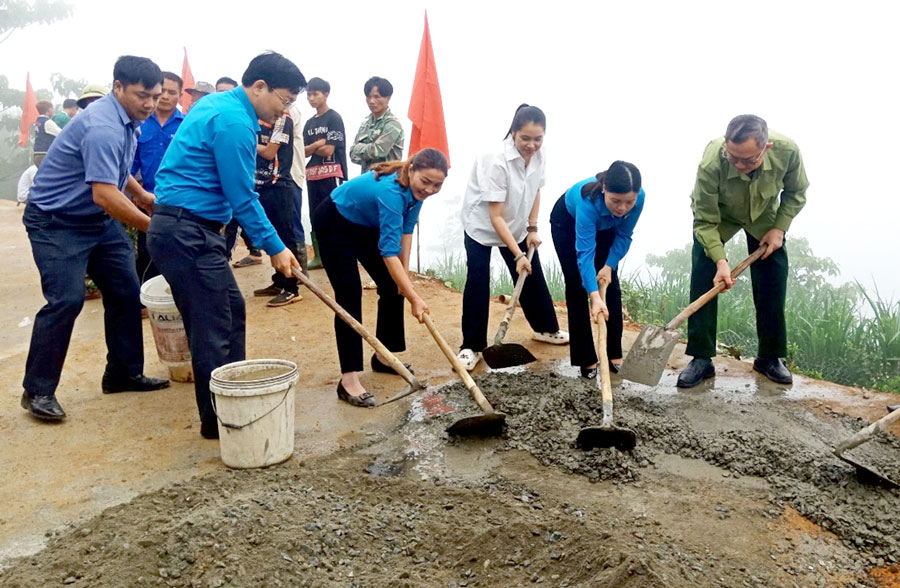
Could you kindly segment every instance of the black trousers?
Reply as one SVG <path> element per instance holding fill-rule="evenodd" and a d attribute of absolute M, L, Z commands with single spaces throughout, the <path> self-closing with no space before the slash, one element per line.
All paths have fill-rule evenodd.
<path fill-rule="evenodd" d="M 786 327 L 784 310 L 788 272 L 788 257 L 786 249 L 782 247 L 764 260 L 759 260 L 750 266 L 752 290 L 756 314 L 757 331 L 759 344 L 757 357 L 770 359 L 786 357 Z M 688 342 L 686 354 L 698 358 L 712 358 L 716 351 L 717 315 L 717 298 L 714 298 L 688 319 Z M 711 288 L 716 271 L 715 263 L 706 255 L 702 245 L 694 238 L 692 253 L 691 287 L 690 300 L 694 301 Z M 748 254 L 759 248 L 759 241 L 746 232 Z"/>
<path fill-rule="evenodd" d="M 551 234 L 565 279 L 571 365 L 584 367 L 595 364 L 598 360 L 592 335 L 589 299 L 582 282 L 581 274 L 577 264 L 575 220 L 565 207 L 565 194 L 556 203 L 551 213 Z M 611 282 L 607 289 L 606 301 L 610 317 L 607 323 L 607 355 L 610 360 L 623 358 L 621 342 L 623 330 L 623 318 L 620 283 L 617 272 L 617 268 L 613 268 Z M 595 271 L 599 271 L 605 264 L 616 235 L 614 229 L 596 232 L 596 250 L 594 260 Z"/>
<path fill-rule="evenodd" d="M 195 383 L 195 393 L 200 419 L 210 427 L 216 423 L 209 387 L 211 372 L 217 367 L 245 359 L 245 304 L 227 259 L 224 236 L 219 232 L 194 220 L 156 211 L 153 215 L 148 233 L 148 248 L 155 263 L 170 286 L 175 303 L 183 319 L 190 346 Z"/>
<path fill-rule="evenodd" d="M 279 237 L 288 249 L 292 252 L 294 256 L 298 257 L 297 241 L 294 231 L 294 201 L 295 187 L 292 182 L 288 184 L 279 183 L 259 189 L 260 202 L 269 220 L 274 227 Z M 298 294 L 298 283 L 296 278 L 292 277 L 288 278 L 276 270 L 272 276 L 272 282 L 276 287 Z"/>
<path fill-rule="evenodd" d="M 233 254 L 237 239 L 237 234 L 239 227 L 241 230 L 242 238 L 251 255 L 259 256 L 261 253 L 254 245 L 247 234 L 239 224 L 236 218 L 232 218 L 232 220 L 226 225 L 224 233 L 226 250 L 229 261 Z"/>
<path fill-rule="evenodd" d="M 136 267 L 138 276 L 141 284 L 152 278 L 160 275 L 158 270 L 153 262 L 146 245 L 146 234 L 142 231 L 138 231 L 137 238 Z"/>
<path fill-rule="evenodd" d="M 307 180 L 306 184 L 308 194 L 310 219 L 312 219 L 313 215 L 318 207 L 324 202 L 329 201 L 332 192 L 338 185 L 338 178 L 326 178 L 319 180 Z"/>
<path fill-rule="evenodd" d="M 27 359 L 23 386 L 30 395 L 54 395 L 57 388 L 76 319 L 83 307 L 85 292 L 85 273 L 89 274 L 103 295 L 105 336 L 107 347 L 106 370 L 115 375 L 134 376 L 143 373 L 143 343 L 141 317 L 140 290 L 132 243 L 121 223 L 103 214 L 88 218 L 42 211 L 32 204 L 27 204 L 23 219 L 32 247 L 34 259 L 40 274 L 43 294 L 47 302 L 36 315 Z"/>
<path fill-rule="evenodd" d="M 490 291 L 490 262 L 492 247 L 479 244 L 465 233 L 464 240 L 467 257 L 467 279 L 463 295 L 462 331 L 463 337 L 461 349 L 483 350 L 488 345 L 487 334 L 489 319 Z M 519 300 L 525 316 L 533 331 L 555 333 L 559 328 L 552 299 L 543 274 L 538 251 L 536 250 L 532 259 L 532 273 L 525 281 Z M 508 268 L 514 284 L 518 277 L 514 257 L 507 247 L 498 247 L 501 255 Z M 528 251 L 524 241 L 518 245 L 522 251 Z"/>
<path fill-rule="evenodd" d="M 336 302 L 358 321 L 362 322 L 362 288 L 357 262 L 361 263 L 377 286 L 378 299 L 376 330 L 376 336 L 391 352 L 405 351 L 404 311 L 404 300 L 388 270 L 378 248 L 379 230 L 352 223 L 340 214 L 331 198 L 319 205 L 313 214 L 312 224 L 319 241 L 319 249 L 324 268 L 333 288 Z M 334 322 L 340 363 L 342 373 L 363 371 L 362 338 L 340 318 L 335 316 Z"/>

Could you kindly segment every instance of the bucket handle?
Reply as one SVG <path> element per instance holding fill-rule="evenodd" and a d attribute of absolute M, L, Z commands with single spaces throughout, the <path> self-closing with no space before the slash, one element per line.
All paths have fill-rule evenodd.
<path fill-rule="evenodd" d="M 210 393 L 210 398 L 213 411 L 219 423 L 224 427 L 229 429 L 238 430 L 245 428 L 261 420 L 272 413 L 284 404 L 288 394 L 291 390 L 292 386 L 288 386 L 280 402 L 273 407 L 268 411 L 250 422 L 242 425 L 237 425 L 224 422 L 218 414 L 216 408 L 214 394 L 211 390 Z"/>

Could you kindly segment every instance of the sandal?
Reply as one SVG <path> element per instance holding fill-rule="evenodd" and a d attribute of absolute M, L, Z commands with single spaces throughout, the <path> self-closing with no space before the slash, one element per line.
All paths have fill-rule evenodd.
<path fill-rule="evenodd" d="M 250 256 L 247 256 L 233 263 L 233 267 L 238 268 L 246 267 L 262 263 L 261 258 L 254 258 Z"/>
<path fill-rule="evenodd" d="M 371 408 L 375 408 L 375 396 L 370 392 L 366 392 L 359 396 L 356 396 L 349 394 L 340 381 L 337 388 L 337 395 L 339 399 L 353 406 Z"/>
<path fill-rule="evenodd" d="M 559 330 L 554 333 L 539 333 L 537 332 L 533 333 L 532 338 L 537 341 L 543 342 L 556 345 L 564 345 L 569 343 L 569 334 L 565 331 Z"/>

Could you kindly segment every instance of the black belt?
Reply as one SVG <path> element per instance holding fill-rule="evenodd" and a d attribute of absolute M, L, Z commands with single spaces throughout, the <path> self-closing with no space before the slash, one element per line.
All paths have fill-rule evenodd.
<path fill-rule="evenodd" d="M 224 228 L 224 224 L 207 219 L 197 215 L 181 207 L 159 204 L 153 204 L 153 214 L 159 214 L 173 216 L 179 219 L 186 219 L 195 222 L 216 232 L 222 232 Z"/>

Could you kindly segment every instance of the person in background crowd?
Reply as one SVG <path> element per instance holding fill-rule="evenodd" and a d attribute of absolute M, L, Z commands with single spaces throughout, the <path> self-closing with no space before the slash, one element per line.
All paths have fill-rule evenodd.
<path fill-rule="evenodd" d="M 376 336 L 390 351 L 399 352 L 406 349 L 403 315 L 404 297 L 411 303 L 411 314 L 421 322 L 429 307 L 416 292 L 409 277 L 409 258 L 414 227 L 424 200 L 440 191 L 448 170 L 446 157 L 436 149 L 424 149 L 404 162 L 384 162 L 376 164 L 371 171 L 342 184 L 313 212 L 313 228 L 320 237 L 321 254 L 327 276 L 332 285 L 337 303 L 356 319 L 362 322 L 362 289 L 358 266 L 358 261 L 377 285 L 379 297 Z M 374 396 L 361 385 L 358 373 L 363 370 L 362 339 L 345 322 L 336 316 L 334 324 L 342 375 L 337 388 L 337 398 L 354 406 L 371 407 L 375 405 Z M 373 371 L 397 374 L 376 352 L 370 359 Z"/>
<path fill-rule="evenodd" d="M 481 351 L 487 346 L 490 294 L 490 260 L 493 247 L 497 247 L 515 282 L 522 272 L 528 273 L 519 299 L 526 318 L 534 331 L 533 339 L 561 346 L 569 342 L 568 332 L 560 331 L 552 299 L 544 277 L 537 248 L 542 243 L 537 231 L 541 187 L 545 184 L 545 161 L 542 148 L 546 122 L 544 113 L 537 107 L 522 104 L 517 109 L 507 136 L 498 150 L 478 157 L 472 169 L 464 197 L 462 216 L 467 263 L 467 280 L 464 288 L 462 322 L 463 339 L 458 358 L 468 371 L 474 369 L 481 358 Z M 530 262 L 526 253 L 530 246 L 536 249 Z"/>
<path fill-rule="evenodd" d="M 47 101 L 39 101 L 36 106 L 39 115 L 34 124 L 35 135 L 33 152 L 34 152 L 33 158 L 34 164 L 39 166 L 54 140 L 61 133 L 61 128 L 52 120 L 53 110 L 52 102 Z"/>
<path fill-rule="evenodd" d="M 331 193 L 341 182 L 346 181 L 346 158 L 344 126 L 341 116 L 327 105 L 327 101 L 330 94 L 330 83 L 320 78 L 315 77 L 310 79 L 307 91 L 307 101 L 316 111 L 315 116 L 309 119 L 304 128 L 305 156 L 310 158 L 306 165 L 310 215 L 323 202 L 330 198 Z M 323 267 L 320 259 L 316 232 L 311 232 L 311 238 L 315 256 L 309 264 L 309 269 L 317 269 Z"/>
<path fill-rule="evenodd" d="M 641 176 L 637 167 L 628 162 L 616 161 L 606 170 L 573 186 L 558 199 L 551 213 L 551 233 L 565 280 L 568 327 L 570 334 L 570 357 L 572 366 L 579 366 L 582 377 L 596 379 L 598 360 L 593 342 L 590 319 L 608 321 L 607 354 L 611 373 L 618 373 L 622 360 L 622 344 L 623 320 L 620 284 L 617 271 L 619 262 L 629 250 L 634 229 L 643 209 L 645 194 L 641 186 Z M 598 281 L 604 281 L 608 287 L 605 301 L 600 297 Z"/>
<path fill-rule="evenodd" d="M 131 174 L 139 178 L 144 189 L 152 193 L 156 191 L 156 174 L 163 156 L 184 118 L 183 114 L 176 108 L 182 91 L 183 83 L 181 78 L 173 72 L 165 71 L 163 75 L 162 92 L 155 111 L 142 126 Z M 142 282 L 159 275 L 146 247 L 146 233 L 139 232 L 137 238 L 137 267 L 138 275 Z"/>
<path fill-rule="evenodd" d="M 231 90 L 237 87 L 238 83 L 233 79 L 227 76 L 223 76 L 216 81 L 215 86 L 215 92 L 222 92 Z"/>
<path fill-rule="evenodd" d="M 228 262 L 222 230 L 233 214 L 269 255 L 273 267 L 288 278 L 299 266 L 293 253 L 284 245 L 266 216 L 254 187 L 259 119 L 273 124 L 306 84 L 305 78 L 296 65 L 278 53 L 266 52 L 252 59 L 241 79 L 242 86 L 231 91 L 213 94 L 203 99 L 185 119 L 165 155 L 157 175 L 157 198 L 148 235 L 148 248 L 155 263 L 169 284 L 177 307 L 183 318 L 191 349 L 196 399 L 201 422 L 200 435 L 208 439 L 218 438 L 218 428 L 209 386 L 211 371 L 220 366 L 245 359 L 245 303 Z"/>
<path fill-rule="evenodd" d="M 379 162 L 401 160 L 404 146 L 404 133 L 400 122 L 388 107 L 394 88 L 388 80 L 378 77 L 373 77 L 365 82 L 364 89 L 367 105 L 371 113 L 362 123 L 350 150 L 350 160 L 361 166 L 361 173 L 368 171 L 372 165 Z"/>
<path fill-rule="evenodd" d="M 293 146 L 294 135 L 292 118 L 287 114 L 292 103 L 285 105 L 285 112 L 272 125 L 263 120 L 259 120 L 260 128 L 258 138 L 255 181 L 260 203 L 283 243 L 299 259 L 293 223 L 294 217 L 294 191 L 296 187 L 290 173 L 294 151 Z M 280 307 L 303 299 L 299 294 L 297 279 L 293 276 L 285 276 L 276 270 L 272 276 L 272 285 L 254 291 L 254 296 L 263 297 L 273 296 L 267 303 L 267 307 Z"/>
<path fill-rule="evenodd" d="M 289 108 L 289 114 L 293 122 L 294 137 L 292 142 L 293 152 L 291 171 L 291 177 L 294 183 L 294 203 L 293 220 L 294 236 L 297 242 L 297 250 L 299 262 L 304 275 L 308 276 L 308 261 L 304 227 L 302 223 L 302 213 L 303 187 L 305 180 L 305 149 L 303 143 L 303 132 L 302 115 L 296 103 Z"/>
<path fill-rule="evenodd" d="M 27 204 L 29 192 L 34 182 L 34 178 L 38 168 L 36 164 L 32 164 L 22 173 L 18 181 L 17 188 L 17 206 L 23 204 Z"/>
<path fill-rule="evenodd" d="M 183 90 L 186 93 L 191 96 L 191 104 L 188 111 L 204 97 L 210 94 L 215 93 L 215 89 L 213 85 L 207 82 L 199 81 L 191 88 L 187 88 Z M 187 112 L 183 113 L 187 115 Z"/>
<path fill-rule="evenodd" d="M 82 93 L 77 101 L 78 107 L 82 110 L 86 109 L 90 104 L 108 94 L 109 90 L 105 85 L 99 84 L 88 84 L 82 91 Z"/>
<path fill-rule="evenodd" d="M 55 396 L 75 321 L 83 306 L 85 294 L 85 272 L 89 273 L 103 295 L 107 361 L 101 384 L 102 393 L 155 390 L 169 386 L 168 380 L 143 376 L 144 359 L 139 283 L 135 267 L 133 246 L 122 223 L 146 232 L 151 219 L 137 207 L 151 207 L 155 196 L 143 189 L 130 173 L 140 125 L 155 109 L 161 93 L 162 74 L 157 65 L 147 58 L 123 55 L 115 63 L 113 91 L 77 117 L 60 133 L 38 169 L 23 219 L 40 275 L 43 293 L 47 301 L 35 317 L 23 384 L 22 406 L 36 419 L 52 421 L 66 418 Z"/>
<path fill-rule="evenodd" d="M 57 125 L 61 129 L 75 116 L 78 110 L 78 105 L 75 99 L 68 98 L 64 100 L 61 111 L 53 115 L 52 119 Z"/>
<path fill-rule="evenodd" d="M 792 375 L 782 360 L 787 354 L 785 312 L 788 258 L 784 245 L 784 237 L 794 218 L 805 205 L 808 182 L 799 148 L 791 139 L 769 130 L 766 121 L 756 115 L 740 115 L 731 120 L 723 136 L 708 143 L 698 168 L 696 182 L 691 198 L 694 221 L 690 297 L 692 302 L 715 285 L 723 284 L 726 290 L 734 284 L 724 246 L 741 228 L 745 231 L 749 253 L 764 245 L 765 251 L 761 258 L 750 266 L 752 290 L 756 312 L 759 346 L 753 368 L 776 383 L 792 384 Z M 711 359 L 716 351 L 717 299 L 713 298 L 689 318 L 687 354 L 694 358 L 678 376 L 677 387 L 688 388 L 698 385 L 702 380 L 716 376 Z"/>

